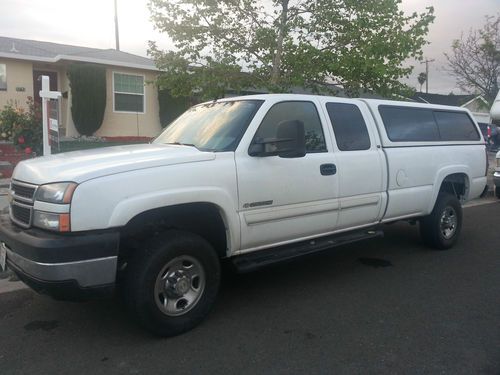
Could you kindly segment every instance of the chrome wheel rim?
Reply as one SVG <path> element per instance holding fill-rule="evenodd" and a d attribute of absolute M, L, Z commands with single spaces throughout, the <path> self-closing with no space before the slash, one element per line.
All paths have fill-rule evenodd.
<path fill-rule="evenodd" d="M 440 229 L 441 233 L 445 239 L 450 239 L 455 234 L 457 226 L 458 221 L 456 212 L 453 207 L 446 207 L 441 216 L 440 221 Z"/>
<path fill-rule="evenodd" d="M 161 270 L 156 278 L 155 289 L 155 302 L 162 313 L 171 316 L 178 316 L 186 313 L 196 306 L 202 295 L 206 284 L 206 279 L 204 270 L 200 262 L 191 256 L 184 255 L 175 258 L 168 262 Z"/>

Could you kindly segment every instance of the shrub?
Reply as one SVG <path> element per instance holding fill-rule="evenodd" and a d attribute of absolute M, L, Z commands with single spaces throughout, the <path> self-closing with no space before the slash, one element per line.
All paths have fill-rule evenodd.
<path fill-rule="evenodd" d="M 169 90 L 163 89 L 162 90 L 158 90 L 158 94 L 160 122 L 162 127 L 166 127 L 168 125 L 180 115 L 188 109 L 191 105 L 192 100 L 187 97 L 174 97 L 170 94 Z"/>
<path fill-rule="evenodd" d="M 89 136 L 94 134 L 101 126 L 103 121 L 106 104 L 106 72 L 105 68 L 97 65 L 85 64 L 77 64 L 69 66 L 68 75 L 70 83 L 72 98 L 71 110 L 73 121 L 77 130 L 80 134 Z"/>
<path fill-rule="evenodd" d="M 3 140 L 11 141 L 19 148 L 27 154 L 42 154 L 43 134 L 41 109 L 39 104 L 34 103 L 33 98 L 28 97 L 27 105 L 28 110 L 14 106 L 13 104 L 6 105 L 0 113 L 0 135 Z"/>

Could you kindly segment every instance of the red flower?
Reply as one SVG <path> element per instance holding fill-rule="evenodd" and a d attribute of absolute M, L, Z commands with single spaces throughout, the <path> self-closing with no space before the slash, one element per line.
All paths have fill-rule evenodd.
<path fill-rule="evenodd" d="M 25 142 L 24 135 L 23 137 L 22 135 L 18 137 L 18 143 L 20 144 L 24 144 Z"/>
<path fill-rule="evenodd" d="M 26 147 L 24 151 L 26 151 L 24 152 L 29 155 L 33 152 L 32 151 L 31 147 Z"/>

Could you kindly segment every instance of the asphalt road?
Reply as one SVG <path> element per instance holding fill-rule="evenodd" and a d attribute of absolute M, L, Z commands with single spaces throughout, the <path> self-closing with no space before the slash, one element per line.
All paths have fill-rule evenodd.
<path fill-rule="evenodd" d="M 117 299 L 84 303 L 63 303 L 23 290 L 0 295 L 0 374 L 323 374 L 411 373 L 434 374 L 500 374 L 500 232 L 497 228 L 500 221 L 500 203 L 494 203 L 465 209 L 465 222 L 460 243 L 454 250 L 438 252 L 428 250 L 420 244 L 417 227 L 402 223 L 387 226 L 385 238 L 343 247 L 328 253 L 246 275 L 225 274 L 218 303 L 208 319 L 196 329 L 179 337 L 164 339 L 155 338 L 139 329 L 128 316 Z"/>

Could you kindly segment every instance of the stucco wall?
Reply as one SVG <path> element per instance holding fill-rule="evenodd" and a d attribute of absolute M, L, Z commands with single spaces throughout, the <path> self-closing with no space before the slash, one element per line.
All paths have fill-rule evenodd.
<path fill-rule="evenodd" d="M 478 98 L 468 104 L 469 105 L 463 106 L 472 112 L 483 113 L 489 113 L 489 108 L 488 104 L 483 102 L 482 100 Z"/>
<path fill-rule="evenodd" d="M 153 84 L 146 83 L 155 79 L 155 72 L 117 67 L 107 67 L 106 71 L 107 89 L 107 103 L 103 123 L 100 129 L 95 134 L 99 136 L 143 136 L 152 137 L 157 135 L 161 131 L 157 91 Z M 33 70 L 49 70 L 58 72 L 58 91 L 69 93 L 67 98 L 61 98 L 61 107 L 60 126 L 65 128 L 60 135 L 75 136 L 79 135 L 74 125 L 71 113 L 71 97 L 70 84 L 67 74 L 66 64 L 59 65 L 38 63 L 34 66 L 32 62 L 27 62 L 22 60 L 0 59 L 0 64 L 6 64 L 7 82 L 7 91 L 0 90 L 0 110 L 9 102 L 13 101 L 17 106 L 26 108 L 26 101 L 29 96 L 33 97 Z M 145 89 L 145 113 L 127 113 L 114 111 L 113 82 L 113 72 L 117 72 L 144 75 L 146 84 Z M 16 88 L 24 88 L 24 91 L 16 90 Z"/>
<path fill-rule="evenodd" d="M 157 91 L 153 84 L 146 84 L 145 89 L 145 109 L 144 113 L 114 112 L 113 72 L 115 72 L 144 75 L 146 83 L 155 79 L 155 73 L 134 69 L 130 69 L 119 67 L 108 67 L 106 70 L 107 92 L 106 99 L 107 103 L 102 126 L 96 133 L 97 136 L 143 136 L 152 137 L 157 135 L 161 130 L 159 115 L 159 107 L 157 95 Z M 70 111 L 71 99 L 71 93 L 69 93 L 68 104 L 68 112 L 66 124 L 66 136 L 78 136 L 78 134 L 72 120 Z M 62 86 L 70 84 L 65 82 Z"/>
<path fill-rule="evenodd" d="M 109 68 L 107 71 L 107 103 L 103 126 L 98 130 L 97 135 L 102 136 L 155 136 L 161 131 L 159 116 L 159 107 L 156 88 L 151 84 L 146 82 L 155 80 L 155 73 L 149 72 L 119 68 Z M 134 74 L 144 74 L 146 83 L 145 91 L 145 102 L 144 113 L 133 113 L 115 112 L 113 105 L 113 72 L 129 73 Z"/>
<path fill-rule="evenodd" d="M 480 99 L 478 98 L 476 99 L 465 106 L 462 107 L 464 107 L 471 111 L 474 117 L 477 122 L 489 123 L 491 119 L 489 113 L 489 109 L 486 103 L 485 103 Z"/>
<path fill-rule="evenodd" d="M 63 127 L 60 130 L 60 136 L 64 136 L 67 135 L 67 130 L 70 126 L 74 129 L 70 108 L 70 93 L 69 80 L 67 76 L 67 72 L 66 68 L 60 68 L 59 73 L 58 88 L 61 93 L 67 93 L 67 98 L 61 97 L 60 100 L 61 104 L 60 107 L 61 111 L 60 116 L 60 127 Z"/>
<path fill-rule="evenodd" d="M 17 106 L 26 108 L 26 103 L 28 96 L 33 97 L 33 72 L 32 63 L 20 60 L 2 59 L 0 57 L 0 64 L 6 64 L 7 86 L 7 91 L 0 90 L 0 110 L 12 100 Z M 24 87 L 24 91 L 17 91 L 22 89 Z"/>

